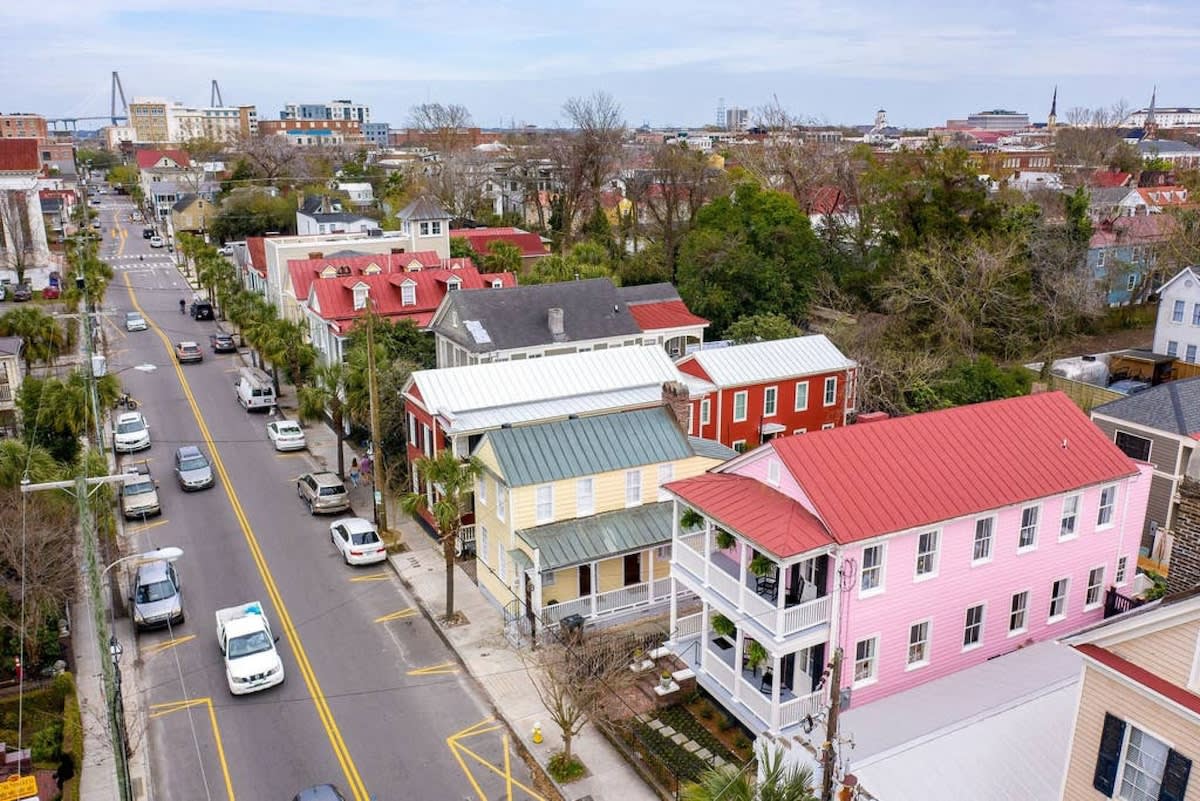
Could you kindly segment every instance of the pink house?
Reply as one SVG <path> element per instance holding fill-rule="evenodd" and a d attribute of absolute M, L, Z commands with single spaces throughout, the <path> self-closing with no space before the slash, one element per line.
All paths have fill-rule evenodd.
<path fill-rule="evenodd" d="M 829 696 L 825 673 L 840 649 L 843 702 L 858 707 L 1034 642 L 1063 636 L 1104 617 L 1105 592 L 1132 582 L 1152 467 L 1132 461 L 1111 443 L 1063 393 L 1047 393 L 775 439 L 701 476 L 665 485 L 678 506 L 671 557 L 677 596 L 698 595 L 700 608 L 673 602 L 670 648 L 688 662 L 699 682 L 754 731 L 791 734 L 824 709 Z"/>

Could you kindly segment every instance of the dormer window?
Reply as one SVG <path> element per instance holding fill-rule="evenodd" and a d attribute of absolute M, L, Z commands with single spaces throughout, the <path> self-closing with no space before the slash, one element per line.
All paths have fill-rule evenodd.
<path fill-rule="evenodd" d="M 491 284 L 491 288 L 498 289 L 503 288 L 503 281 L 499 279 L 492 279 Z"/>
<path fill-rule="evenodd" d="M 461 280 L 456 277 L 447 280 L 447 292 L 456 291 L 461 288 Z"/>
<path fill-rule="evenodd" d="M 332 265 L 328 265 L 320 273 L 322 278 L 330 278 L 335 277 L 338 273 L 338 268 Z"/>
<path fill-rule="evenodd" d="M 439 236 L 442 232 L 442 225 L 441 221 L 423 221 L 419 223 L 419 235 L 423 237 L 432 236 Z"/>
<path fill-rule="evenodd" d="M 401 285 L 401 300 L 402 306 L 412 306 L 416 305 L 416 283 L 410 280 Z"/>
<path fill-rule="evenodd" d="M 363 275 L 377 275 L 382 272 L 382 268 L 377 264 L 372 262 L 366 266 L 363 270 Z"/>
<path fill-rule="evenodd" d="M 414 260 L 410 262 L 405 266 L 405 272 L 417 272 L 421 270 L 422 266 L 419 260 Z"/>
<path fill-rule="evenodd" d="M 354 310 L 361 310 L 366 308 L 368 299 L 369 289 L 368 285 L 360 283 L 353 287 L 353 306 Z"/>

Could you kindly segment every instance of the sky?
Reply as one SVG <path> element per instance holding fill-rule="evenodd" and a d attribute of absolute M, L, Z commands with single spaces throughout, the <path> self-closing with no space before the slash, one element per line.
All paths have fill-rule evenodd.
<path fill-rule="evenodd" d="M 413 105 L 428 101 L 465 104 L 480 127 L 565 124 L 563 101 L 602 89 L 619 101 L 629 126 L 698 126 L 715 121 L 718 102 L 754 110 L 776 99 L 794 115 L 822 124 L 869 124 L 880 107 L 894 126 L 926 127 L 988 108 L 1026 111 L 1035 122 L 1044 120 L 1057 84 L 1060 121 L 1071 107 L 1145 106 L 1156 84 L 1159 106 L 1200 104 L 1200 3 L 1195 0 L 927 0 L 752 0 L 748 2 L 651 0 L 405 0 L 55 0 L 3 0 L 0 4 L 0 112 L 30 111 L 52 117 L 108 115 L 112 70 L 118 70 L 126 97 L 155 96 L 207 106 L 212 78 L 218 80 L 226 105 L 255 103 L 261 119 L 276 119 L 285 102 L 319 102 L 347 98 L 372 106 L 372 120 L 404 128 Z"/>

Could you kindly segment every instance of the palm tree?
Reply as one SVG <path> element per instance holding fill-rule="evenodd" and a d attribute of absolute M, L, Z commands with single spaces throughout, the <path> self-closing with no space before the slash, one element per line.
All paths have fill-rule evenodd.
<path fill-rule="evenodd" d="M 299 402 L 298 412 L 302 420 L 319 420 L 328 413 L 337 439 L 337 473 L 340 478 L 344 478 L 344 456 L 343 447 L 346 426 L 348 422 L 347 383 L 347 372 L 343 364 L 334 362 L 317 366 L 313 374 L 311 383 L 298 390 Z"/>
<path fill-rule="evenodd" d="M 65 334 L 54 318 L 37 308 L 26 306 L 9 311 L 0 318 L 0 335 L 21 337 L 24 343 L 23 357 L 26 367 L 26 373 L 30 375 L 34 361 L 52 363 L 65 345 Z"/>
<path fill-rule="evenodd" d="M 19 440 L 5 439 L 0 442 L 0 488 L 9 489 L 16 488 L 27 474 L 31 481 L 36 483 L 57 480 L 61 473 L 60 466 L 46 449 L 36 445 L 31 446 Z"/>
<path fill-rule="evenodd" d="M 436 499 L 430 507 L 426 495 L 421 491 L 405 493 L 401 499 L 401 507 L 407 513 L 414 516 L 428 511 L 434 518 L 446 565 L 446 619 L 452 619 L 454 614 L 454 593 L 453 589 L 455 542 L 476 478 L 482 474 L 484 464 L 474 457 L 462 461 L 450 450 L 443 450 L 433 458 L 421 457 L 412 465 L 416 476 L 427 485 L 432 485 Z"/>
<path fill-rule="evenodd" d="M 770 750 L 764 744 L 759 753 L 759 772 L 761 777 L 757 782 L 747 768 L 731 764 L 711 769 L 702 774 L 697 782 L 684 788 L 681 798 L 686 801 L 816 801 L 812 772 L 809 768 L 793 764 L 785 766 L 782 750 L 778 748 Z"/>

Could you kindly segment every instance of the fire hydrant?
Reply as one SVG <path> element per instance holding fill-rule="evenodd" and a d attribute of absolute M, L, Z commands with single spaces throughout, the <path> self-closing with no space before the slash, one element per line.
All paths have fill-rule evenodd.
<path fill-rule="evenodd" d="M 535 744 L 541 744 L 543 741 L 543 737 L 540 722 L 535 722 L 533 726 L 532 737 L 532 742 Z"/>

